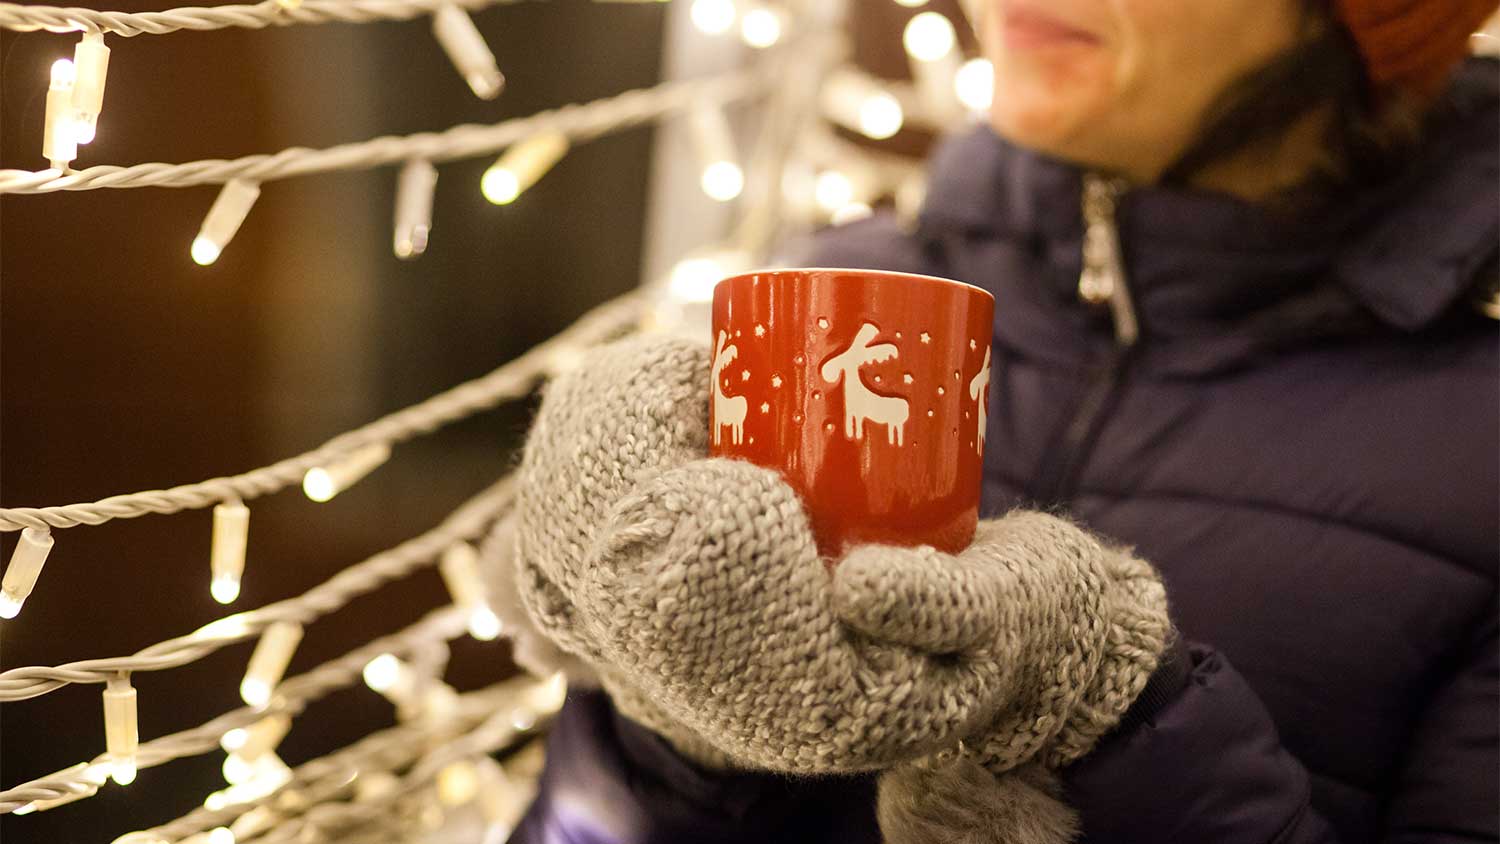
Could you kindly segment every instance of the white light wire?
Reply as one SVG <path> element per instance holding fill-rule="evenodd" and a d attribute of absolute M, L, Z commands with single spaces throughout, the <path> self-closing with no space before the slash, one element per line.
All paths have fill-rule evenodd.
<path fill-rule="evenodd" d="M 384 20 L 407 20 L 432 13 L 444 5 L 453 5 L 472 11 L 515 0 L 304 0 L 293 9 L 272 0 L 259 3 L 201 7 L 184 7 L 155 12 L 132 13 L 81 8 L 0 3 L 0 29 L 27 31 L 110 33 L 125 37 L 147 34 L 158 35 L 184 30 L 208 31 L 229 28 L 261 29 L 266 27 L 336 22 L 363 23 Z"/>
<path fill-rule="evenodd" d="M 0 702 L 36 698 L 69 684 L 104 683 L 121 672 L 144 672 L 164 670 L 195 662 L 223 648 L 254 637 L 277 622 L 293 621 L 303 625 L 340 609 L 355 598 L 434 563 L 439 554 L 456 541 L 473 539 L 483 533 L 512 501 L 512 480 L 508 477 L 466 502 L 434 529 L 343 570 L 303 594 L 253 610 L 221 618 L 189 634 L 157 643 L 131 656 L 80 661 L 57 666 L 28 666 L 0 672 Z"/>
<path fill-rule="evenodd" d="M 758 94 L 767 87 L 769 64 L 763 63 L 754 68 L 699 79 L 675 81 L 492 124 L 462 124 L 443 131 L 383 137 L 321 149 L 294 147 L 272 154 L 257 154 L 231 160 L 210 159 L 176 164 L 157 162 L 126 166 L 100 165 L 65 173 L 59 170 L 0 170 L 0 194 L 28 194 L 108 188 L 179 187 L 224 183 L 236 179 L 259 183 L 323 172 L 375 168 L 417 158 L 435 162 L 491 155 L 519 141 L 544 132 L 560 132 L 576 143 L 652 121 L 704 102 L 725 104 Z"/>
<path fill-rule="evenodd" d="M 438 609 L 401 631 L 372 641 L 316 668 L 281 683 L 271 706 L 265 710 L 246 706 L 223 714 L 197 727 L 141 743 L 137 751 L 137 767 L 143 769 L 177 759 L 216 751 L 224 733 L 238 727 L 245 727 L 268 715 L 279 712 L 298 713 L 309 703 L 360 680 L 364 665 L 382 653 L 407 654 L 429 643 L 450 640 L 464 634 L 466 619 L 458 608 L 449 606 Z M 75 793 L 98 784 L 87 777 L 86 772 L 75 767 L 0 792 L 0 814 L 10 813 L 33 801 L 53 799 Z M 109 765 L 109 755 L 105 753 L 95 757 L 89 765 Z"/>
<path fill-rule="evenodd" d="M 295 791 L 306 803 L 302 813 L 280 809 L 281 823 L 245 841 L 295 841 L 303 829 L 372 819 L 391 810 L 390 800 L 362 803 L 331 802 L 351 787 L 355 772 L 363 776 L 412 766 L 402 783 L 414 790 L 432 777 L 441 766 L 431 762 L 490 752 L 507 746 L 521 733 L 509 724 L 509 714 L 549 682 L 525 676 L 497 683 L 485 689 L 460 695 L 451 718 L 439 720 L 418 719 L 376 732 L 332 753 L 295 767 L 288 783 L 276 791 L 256 799 L 214 810 L 200 807 L 175 820 L 144 831 L 147 840 L 154 836 L 171 842 L 228 822 L 262 805 L 285 805 L 288 801 L 277 801 L 277 795 Z M 540 725 L 549 721 L 554 713 L 532 707 Z M 497 719 L 510 729 L 498 729 Z M 423 750 L 436 745 L 437 749 L 424 754 Z"/>
<path fill-rule="evenodd" d="M 97 525 L 116 519 L 210 507 L 232 498 L 247 500 L 300 484 L 306 472 L 372 443 L 398 444 L 511 399 L 522 397 L 549 372 L 560 356 L 621 334 L 636 323 L 642 310 L 636 294 L 630 293 L 595 308 L 564 331 L 487 374 L 339 436 L 313 450 L 246 473 L 171 488 L 120 495 L 93 502 L 37 508 L 0 508 L 0 531 L 13 531 L 28 527 L 60 529 L 84 524 Z"/>

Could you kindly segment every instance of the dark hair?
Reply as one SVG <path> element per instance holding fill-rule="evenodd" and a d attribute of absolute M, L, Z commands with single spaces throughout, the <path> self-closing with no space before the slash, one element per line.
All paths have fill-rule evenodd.
<path fill-rule="evenodd" d="M 1378 181 L 1398 167 L 1416 146 L 1421 133 L 1422 111 L 1411 101 L 1389 91 L 1376 96 L 1350 32 L 1334 19 L 1328 0 L 1309 0 L 1305 7 L 1302 39 L 1226 88 L 1208 108 L 1197 136 L 1162 176 L 1163 183 L 1185 185 L 1206 166 L 1278 136 L 1316 108 L 1329 109 L 1324 158 L 1307 179 L 1291 190 L 1299 194 L 1319 194 L 1345 186 Z"/>

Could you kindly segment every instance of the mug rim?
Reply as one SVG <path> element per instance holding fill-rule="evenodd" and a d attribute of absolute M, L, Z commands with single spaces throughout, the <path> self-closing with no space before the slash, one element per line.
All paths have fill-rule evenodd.
<path fill-rule="evenodd" d="M 723 278 L 714 285 L 715 292 L 720 285 L 743 278 L 768 275 L 800 273 L 799 274 L 836 272 L 936 282 L 957 286 L 980 293 L 993 301 L 993 294 L 979 286 L 955 279 L 931 275 L 890 270 L 844 267 L 778 267 L 745 271 Z"/>

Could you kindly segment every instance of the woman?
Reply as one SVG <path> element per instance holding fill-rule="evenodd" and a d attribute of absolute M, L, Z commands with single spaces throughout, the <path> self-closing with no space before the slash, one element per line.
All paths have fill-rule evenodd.
<path fill-rule="evenodd" d="M 1466 38 L 1495 4 L 1452 0 L 984 0 L 976 18 L 997 77 L 991 126 L 951 142 L 937 155 L 921 224 L 909 235 L 882 218 L 826 232 L 808 265 L 880 267 L 960 278 L 990 289 L 998 300 L 982 525 L 970 552 L 857 548 L 824 577 L 795 499 L 770 472 L 704 458 L 707 349 L 648 338 L 621 343 L 551 386 L 523 460 L 514 586 L 539 636 L 522 643 L 521 659 L 557 658 L 608 692 L 572 692 L 552 736 L 540 794 L 513 842 L 881 841 L 1144 842 L 1468 842 L 1500 839 L 1496 593 L 1500 500 L 1500 354 L 1481 296 L 1496 279 L 1500 102 L 1494 62 L 1462 59 Z"/>

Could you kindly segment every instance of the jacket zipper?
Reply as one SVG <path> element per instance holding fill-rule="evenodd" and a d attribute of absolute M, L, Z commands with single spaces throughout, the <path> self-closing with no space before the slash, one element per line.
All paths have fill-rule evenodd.
<path fill-rule="evenodd" d="M 1065 424 L 1056 431 L 1039 466 L 1031 497 L 1041 506 L 1067 506 L 1076 493 L 1081 473 L 1102 429 L 1121 394 L 1141 331 L 1127 282 L 1117 224 L 1117 205 L 1126 188 L 1124 181 L 1087 173 L 1083 179 L 1081 206 L 1084 225 L 1082 270 L 1078 282 L 1078 297 L 1087 304 L 1110 308 L 1116 342 L 1107 362 L 1095 372 Z"/>

